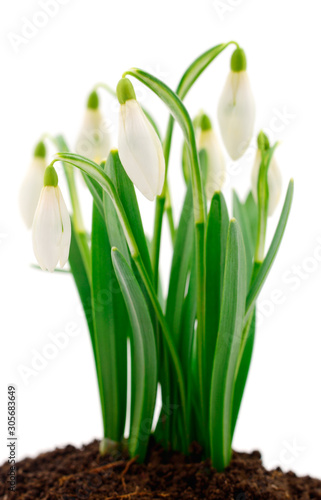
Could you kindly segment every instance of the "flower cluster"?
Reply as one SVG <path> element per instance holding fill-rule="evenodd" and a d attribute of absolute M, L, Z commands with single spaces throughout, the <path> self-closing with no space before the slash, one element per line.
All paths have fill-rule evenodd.
<path fill-rule="evenodd" d="M 215 46 L 195 60 L 184 74 L 175 92 L 154 76 L 134 67 L 123 74 L 115 92 L 103 84 L 97 84 L 88 98 L 84 121 L 73 154 L 61 135 L 52 139 L 59 152 L 48 166 L 43 140 L 37 145 L 31 165 L 21 188 L 20 207 L 27 226 L 32 228 L 33 249 L 40 267 L 53 273 L 58 263 L 63 267 L 68 260 L 84 308 L 93 348 L 101 404 L 104 433 L 100 449 L 102 454 L 122 447 L 127 416 L 127 395 L 129 382 L 131 395 L 130 434 L 126 445 L 131 456 L 144 460 L 151 432 L 162 445 L 186 452 L 191 442 L 196 439 L 219 471 L 230 462 L 233 436 L 251 359 L 255 330 L 255 304 L 283 237 L 292 201 L 293 183 L 289 184 L 282 211 L 269 251 L 264 250 L 268 216 L 273 214 L 281 196 L 281 175 L 268 139 L 262 131 L 258 135 L 258 147 L 252 171 L 251 190 L 243 203 L 234 192 L 231 220 L 222 190 L 226 176 L 226 161 L 236 161 L 244 154 L 253 138 L 255 122 L 255 104 L 249 81 L 245 53 L 237 44 L 231 58 L 231 68 L 218 103 L 218 131 L 208 113 L 200 112 L 193 122 L 183 102 L 184 97 L 210 63 L 233 42 Z M 168 171 L 174 121 L 180 126 L 184 137 L 182 165 L 186 186 L 185 198 L 177 226 L 174 221 Z M 155 120 L 138 102 L 129 76 L 135 78 L 155 93 L 171 112 L 163 141 Z M 118 150 L 111 149 L 111 137 L 102 113 L 97 92 L 100 87 L 110 91 L 119 101 Z M 168 291 L 164 291 L 159 264 L 163 217 L 167 215 L 173 248 Z M 84 228 L 74 169 L 80 169 L 93 200 L 91 231 Z M 151 202 L 155 201 L 155 221 L 152 242 L 145 234 L 134 186 Z M 70 216 L 61 193 L 54 164 L 57 160 L 62 162 L 70 197 L 72 211 Z M 156 428 L 152 430 L 158 386 L 161 390 L 162 407 Z M 126 374 L 130 370 L 130 383 Z"/>

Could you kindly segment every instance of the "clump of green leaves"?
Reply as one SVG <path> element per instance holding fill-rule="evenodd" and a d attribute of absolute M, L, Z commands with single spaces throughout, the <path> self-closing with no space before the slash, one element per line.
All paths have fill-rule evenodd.
<path fill-rule="evenodd" d="M 183 103 L 185 96 L 205 69 L 229 44 L 221 44 L 207 51 L 194 61 L 184 74 L 175 92 L 155 77 L 141 70 L 131 69 L 125 74 L 142 82 L 162 100 L 171 113 L 163 143 L 166 170 L 164 190 L 156 199 L 154 236 L 151 245 L 145 234 L 133 184 L 127 175 L 116 150 L 110 152 L 107 161 L 99 165 L 93 161 L 70 152 L 61 136 L 54 138 L 59 153 L 54 161 L 63 161 L 73 206 L 72 235 L 69 262 L 85 312 L 92 343 L 98 379 L 104 428 L 103 452 L 115 448 L 123 443 L 127 409 L 127 370 L 130 366 L 130 433 L 127 443 L 130 454 L 144 461 L 151 432 L 162 445 L 188 453 L 189 446 L 194 439 L 202 445 L 205 457 L 210 456 L 214 467 L 221 470 L 229 464 L 233 436 L 252 355 L 255 332 L 255 303 L 274 260 L 285 229 L 293 195 L 293 182 L 289 183 L 281 215 L 271 243 L 266 253 L 264 249 L 268 209 L 268 170 L 274 152 L 263 134 L 259 135 L 261 162 L 258 178 L 257 204 L 250 192 L 243 203 L 234 192 L 232 218 L 229 214 L 222 192 L 216 191 L 208 205 L 204 193 L 204 187 L 208 158 L 205 150 L 197 151 L 195 135 L 197 120 L 193 123 Z M 185 142 L 183 160 L 186 183 L 186 193 L 177 228 L 173 223 L 167 176 L 173 129 L 175 120 L 182 130 Z M 93 198 L 92 226 L 89 241 L 79 220 L 80 210 L 75 184 L 73 166 L 81 170 Z M 159 261 L 163 213 L 168 215 L 173 243 L 169 285 L 167 292 L 161 288 Z M 161 390 L 162 407 L 154 430 L 157 387 Z M 130 346 L 130 365 L 128 361 L 128 341 Z M 159 135 L 155 122 L 150 120 Z"/>

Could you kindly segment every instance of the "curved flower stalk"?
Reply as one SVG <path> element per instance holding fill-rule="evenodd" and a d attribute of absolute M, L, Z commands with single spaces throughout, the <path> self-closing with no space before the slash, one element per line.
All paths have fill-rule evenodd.
<path fill-rule="evenodd" d="M 282 186 L 282 179 L 280 170 L 276 160 L 273 155 L 268 170 L 267 176 L 268 190 L 269 195 L 268 200 L 268 215 L 272 216 L 279 202 L 281 196 Z M 259 172 L 262 159 L 262 152 L 258 148 L 256 155 L 252 171 L 251 181 L 252 185 L 252 190 L 253 198 L 257 204 L 258 198 L 258 184 Z"/>
<path fill-rule="evenodd" d="M 37 206 L 43 183 L 44 174 L 46 166 L 46 149 L 44 143 L 40 140 L 35 149 L 33 158 L 26 175 L 21 186 L 19 197 L 19 204 L 22 217 L 28 229 L 32 228 L 32 223 Z"/>
<path fill-rule="evenodd" d="M 98 163 L 107 158 L 108 155 L 111 148 L 111 138 L 107 126 L 99 109 L 99 100 L 97 92 L 93 91 L 89 96 L 87 103 L 87 108 L 84 117 L 83 124 L 76 143 L 75 149 L 78 154 L 85 156 Z"/>
<path fill-rule="evenodd" d="M 153 127 L 137 101 L 133 87 L 130 81 L 126 78 L 122 78 L 119 82 L 117 88 L 117 95 L 120 103 L 119 126 L 118 142 L 119 152 L 119 156 L 128 176 L 139 190 L 148 200 L 153 201 L 157 195 L 161 193 L 163 188 L 165 175 L 165 162 L 161 143 Z"/>
<path fill-rule="evenodd" d="M 250 143 L 253 134 L 255 115 L 255 104 L 246 69 L 246 59 L 244 51 L 238 47 L 232 54 L 231 63 L 231 70 L 228 76 L 222 93 L 219 101 L 218 110 L 218 117 L 223 141 L 230 156 L 234 161 L 242 156 Z"/>
<path fill-rule="evenodd" d="M 60 190 L 58 183 L 58 176 L 53 166 L 48 166 L 45 171 L 43 186 L 34 218 L 32 229 L 33 248 L 37 260 L 42 270 L 46 270 L 53 272 L 59 261 L 62 269 L 68 260 L 71 237 L 71 226 L 69 214 Z"/>
<path fill-rule="evenodd" d="M 215 192 L 221 190 L 226 177 L 226 168 L 225 161 L 218 138 L 212 127 L 211 121 L 207 115 L 203 114 L 200 119 L 200 133 L 198 137 L 198 149 L 200 150 L 205 149 L 207 156 L 207 167 L 205 187 L 206 199 L 211 200 Z"/>

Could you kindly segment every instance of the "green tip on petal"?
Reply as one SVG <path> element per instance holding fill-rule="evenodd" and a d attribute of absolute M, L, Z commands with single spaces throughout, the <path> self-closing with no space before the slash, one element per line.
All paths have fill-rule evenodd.
<path fill-rule="evenodd" d="M 240 48 L 237 48 L 233 53 L 231 57 L 231 69 L 234 73 L 235 72 L 245 71 L 247 67 L 247 62 L 244 50 Z"/>
<path fill-rule="evenodd" d="M 93 91 L 89 96 L 87 102 L 87 108 L 90 109 L 94 110 L 98 109 L 99 105 L 99 99 L 98 95 L 96 91 Z"/>
<path fill-rule="evenodd" d="M 45 145 L 43 141 L 40 141 L 36 146 L 34 152 L 34 157 L 43 158 L 45 158 L 46 154 L 46 149 Z"/>
<path fill-rule="evenodd" d="M 199 126 L 203 132 L 204 131 L 211 130 L 212 128 L 212 124 L 210 119 L 207 114 L 202 114 L 199 120 Z"/>
<path fill-rule="evenodd" d="M 124 104 L 127 100 L 134 99 L 136 99 L 136 95 L 132 84 L 128 78 L 122 78 L 118 83 L 116 91 L 117 91 L 117 97 L 118 99 L 120 104 Z"/>
<path fill-rule="evenodd" d="M 50 166 L 45 169 L 44 178 L 44 186 L 51 186 L 56 187 L 58 184 L 58 176 L 54 167 L 52 166 Z"/>
<path fill-rule="evenodd" d="M 257 141 L 258 149 L 262 151 L 267 151 L 270 147 L 269 139 L 263 131 L 260 131 L 259 135 L 258 133 Z"/>

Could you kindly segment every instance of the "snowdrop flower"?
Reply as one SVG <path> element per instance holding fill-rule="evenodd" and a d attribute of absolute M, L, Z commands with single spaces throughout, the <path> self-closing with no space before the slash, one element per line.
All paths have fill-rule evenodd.
<path fill-rule="evenodd" d="M 46 166 L 46 151 L 44 143 L 41 140 L 36 147 L 34 152 L 34 156 L 21 186 L 19 197 L 19 204 L 22 217 L 29 230 L 31 228 L 33 220 L 43 183 L 44 174 Z"/>
<path fill-rule="evenodd" d="M 211 200 L 216 191 L 220 191 L 225 180 L 226 175 L 225 160 L 216 134 L 212 128 L 211 121 L 207 115 L 203 114 L 201 117 L 199 122 L 201 131 L 198 137 L 198 150 L 204 149 L 207 154 L 207 168 L 205 188 L 206 196 L 208 200 Z"/>
<path fill-rule="evenodd" d="M 69 214 L 58 185 L 58 176 L 53 166 L 48 166 L 45 171 L 43 186 L 34 219 L 32 229 L 33 247 L 36 258 L 41 268 L 53 272 L 59 260 L 62 268 L 68 260 L 71 236 L 71 224 Z"/>
<path fill-rule="evenodd" d="M 234 161 L 241 157 L 247 148 L 251 140 L 253 134 L 255 114 L 255 104 L 248 77 L 246 70 L 246 59 L 244 51 L 238 47 L 232 55 L 231 62 L 231 70 L 229 74 L 218 105 L 218 118 L 223 141 L 230 156 Z"/>
<path fill-rule="evenodd" d="M 277 163 L 273 154 L 269 167 L 267 175 L 268 183 L 269 198 L 268 203 L 268 215 L 271 216 L 274 212 L 279 201 L 281 195 L 282 181 L 281 173 Z M 260 146 L 257 151 L 252 171 L 251 183 L 252 185 L 252 193 L 256 204 L 258 200 L 258 181 L 260 166 L 262 158 L 262 154 Z M 264 138 L 266 142 L 265 148 L 268 149 L 269 147 L 269 143 L 267 138 L 264 134 Z M 259 134 L 258 141 L 259 143 L 260 136 Z"/>
<path fill-rule="evenodd" d="M 99 164 L 104 159 L 107 157 L 111 148 L 111 139 L 108 128 L 104 122 L 102 115 L 99 109 L 99 100 L 97 92 L 93 90 L 88 99 L 87 106 L 82 127 L 78 137 L 75 149 L 77 154 L 85 156 Z"/>
<path fill-rule="evenodd" d="M 131 82 L 126 78 L 122 78 L 119 82 L 117 88 L 117 94 L 120 106 L 118 145 L 120 159 L 127 174 L 134 184 L 148 200 L 153 201 L 157 195 L 161 194 L 164 185 L 165 169 L 165 162 L 161 143 L 154 129 L 136 100 L 136 96 Z"/>

